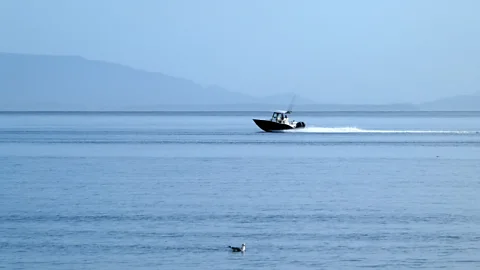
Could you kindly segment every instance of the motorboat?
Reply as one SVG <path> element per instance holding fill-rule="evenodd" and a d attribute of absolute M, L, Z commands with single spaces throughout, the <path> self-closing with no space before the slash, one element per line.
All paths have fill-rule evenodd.
<path fill-rule="evenodd" d="M 291 111 L 277 110 L 273 112 L 271 119 L 266 120 L 258 119 L 253 119 L 253 120 L 259 128 L 267 132 L 286 130 L 305 128 L 305 123 L 303 122 L 289 121 L 288 114 L 291 114 Z"/>

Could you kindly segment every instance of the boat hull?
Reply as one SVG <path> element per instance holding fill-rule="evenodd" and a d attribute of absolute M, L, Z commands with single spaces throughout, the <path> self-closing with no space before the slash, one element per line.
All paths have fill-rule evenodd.
<path fill-rule="evenodd" d="M 260 129 L 267 132 L 285 130 L 293 129 L 295 128 L 289 125 L 273 122 L 268 120 L 254 119 L 253 120 Z"/>

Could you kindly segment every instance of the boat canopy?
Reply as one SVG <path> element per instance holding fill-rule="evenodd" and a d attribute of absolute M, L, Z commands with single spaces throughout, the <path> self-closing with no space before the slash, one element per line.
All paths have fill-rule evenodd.
<path fill-rule="evenodd" d="M 280 110 L 277 110 L 273 111 L 274 113 L 283 114 L 289 114 L 290 112 L 291 111 Z"/>

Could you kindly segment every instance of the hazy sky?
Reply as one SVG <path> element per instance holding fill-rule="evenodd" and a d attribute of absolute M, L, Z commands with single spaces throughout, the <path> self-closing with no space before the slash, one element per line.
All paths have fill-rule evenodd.
<path fill-rule="evenodd" d="M 216 84 L 232 90 L 255 95 L 266 95 L 284 92 L 295 92 L 321 102 L 356 103 L 372 103 L 420 101 L 451 95 L 480 91 L 480 0 L 340 0 L 336 1 L 308 0 L 129 0 L 0 0 L 0 51 L 7 52 L 80 55 L 87 58 L 110 61 L 190 79 L 204 85 Z"/>

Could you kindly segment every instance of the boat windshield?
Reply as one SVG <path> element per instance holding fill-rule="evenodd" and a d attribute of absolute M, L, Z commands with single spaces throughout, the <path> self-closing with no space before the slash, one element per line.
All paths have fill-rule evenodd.
<path fill-rule="evenodd" d="M 274 112 L 272 116 L 272 117 L 271 121 L 279 123 L 283 123 L 288 122 L 288 116 L 286 114 Z"/>

